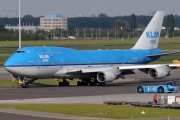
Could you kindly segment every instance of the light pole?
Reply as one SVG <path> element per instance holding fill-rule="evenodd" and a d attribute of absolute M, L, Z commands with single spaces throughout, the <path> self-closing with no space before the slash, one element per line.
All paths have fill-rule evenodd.
<path fill-rule="evenodd" d="M 108 27 L 107 38 L 108 40 L 109 38 L 109 29 Z"/>
<path fill-rule="evenodd" d="M 99 39 L 101 39 L 101 28 L 99 28 Z"/>
<path fill-rule="evenodd" d="M 61 31 L 61 40 L 62 38 L 62 28 L 60 29 Z"/>
<path fill-rule="evenodd" d="M 19 48 L 21 48 L 21 11 L 20 13 L 21 9 L 21 1 L 19 0 Z"/>
<path fill-rule="evenodd" d="M 93 39 L 93 28 L 91 28 L 91 39 Z"/>
<path fill-rule="evenodd" d="M 97 39 L 97 27 L 96 29 L 96 41 Z"/>
<path fill-rule="evenodd" d="M 86 37 L 86 32 L 84 27 L 84 40 Z"/>

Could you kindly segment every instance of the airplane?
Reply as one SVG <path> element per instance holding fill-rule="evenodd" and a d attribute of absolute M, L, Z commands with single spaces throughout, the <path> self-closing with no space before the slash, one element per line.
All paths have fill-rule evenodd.
<path fill-rule="evenodd" d="M 21 88 L 27 88 L 29 83 L 31 83 L 38 79 L 51 78 L 57 78 L 63 80 L 59 82 L 59 86 L 69 86 L 67 79 L 73 80 L 74 79 L 80 79 L 81 81 L 77 82 L 77 86 L 94 85 L 104 85 L 115 80 L 119 78 L 125 79 L 125 75 L 131 74 L 135 74 L 133 70 L 136 69 L 146 73 L 150 78 L 154 79 L 158 79 L 163 78 L 170 75 L 170 70 L 175 68 L 178 66 L 175 64 L 147 64 L 165 55 L 179 53 L 177 52 L 163 53 L 158 47 L 162 24 L 164 16 L 164 11 L 157 11 L 156 13 L 140 37 L 136 43 L 131 49 L 123 50 L 77 50 L 63 47 L 49 46 L 41 46 L 23 47 L 18 49 L 4 64 L 5 69 L 11 74 L 13 80 L 18 80 L 22 82 Z"/>

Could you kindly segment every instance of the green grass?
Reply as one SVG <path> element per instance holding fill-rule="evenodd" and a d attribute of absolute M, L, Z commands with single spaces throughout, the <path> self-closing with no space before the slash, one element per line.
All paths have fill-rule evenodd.
<path fill-rule="evenodd" d="M 42 46 L 46 45 L 47 47 L 47 45 L 60 46 L 65 46 L 78 45 L 93 44 L 97 45 L 98 43 L 98 45 L 101 44 L 125 44 L 123 43 L 131 44 L 136 42 L 136 39 L 126 39 L 122 41 L 121 39 L 111 39 L 109 40 L 51 40 L 35 41 L 22 41 L 22 46 Z M 4 46 L 12 46 L 16 47 L 14 46 L 18 47 L 18 41 L 1 41 L 0 47 L 1 45 L 1 47 Z"/>
<path fill-rule="evenodd" d="M 58 46 L 62 46 L 71 48 L 80 50 L 85 49 L 85 50 L 96 49 L 128 49 L 132 47 L 136 43 L 137 39 L 124 39 L 123 41 L 120 39 L 112 39 L 106 40 L 108 39 L 105 39 L 101 40 L 55 40 L 31 41 L 22 41 L 22 46 Z M 159 48 L 161 48 L 163 50 L 176 50 L 180 49 L 180 38 L 174 38 L 169 39 L 161 38 L 159 44 Z M 18 47 L 18 41 L 1 41 L 0 48 L 0 54 L 12 54 Z M 8 47 L 8 48 L 5 47 L 9 46 Z"/>
<path fill-rule="evenodd" d="M 176 55 L 178 56 L 163 56 L 157 60 L 153 61 L 152 64 L 171 64 L 172 62 L 172 60 L 180 60 L 180 55 Z"/>
<path fill-rule="evenodd" d="M 112 39 L 106 40 L 108 39 L 105 39 L 101 40 L 47 40 L 39 41 L 41 40 L 37 41 L 22 41 L 22 46 L 42 46 L 47 45 L 45 46 L 49 45 L 58 46 L 64 46 L 85 45 L 96 45 L 113 44 L 113 45 L 120 44 L 132 44 L 132 46 L 136 43 L 137 39 L 124 39 L 123 41 L 120 39 Z M 168 43 L 180 43 L 180 38 L 168 38 L 170 39 L 161 38 L 159 43 L 161 44 Z M 19 47 L 18 46 L 18 41 L 1 41 L 0 47 L 9 46 Z"/>
<path fill-rule="evenodd" d="M 2 47 L 4 48 L 0 47 L 0 54 L 11 54 L 13 53 L 18 49 L 16 48 L 4 47 Z"/>
<path fill-rule="evenodd" d="M 5 104 L 1 104 L 0 107 L 1 108 L 11 108 L 21 110 L 28 110 L 45 112 L 56 113 L 60 113 L 74 115 L 81 115 L 93 117 L 113 118 L 120 119 L 130 119 L 131 117 L 134 118 L 167 118 L 168 116 L 171 118 L 180 117 L 180 110 L 166 109 L 154 108 L 136 107 L 129 106 L 111 105 L 104 105 L 88 104 L 84 105 L 74 104 L 67 104 L 69 105 L 63 104 L 35 104 L 19 105 L 13 104 L 15 105 L 10 104 L 10 105 Z M 141 114 L 141 111 L 145 111 L 145 114 Z"/>
<path fill-rule="evenodd" d="M 39 79 L 41 80 L 37 80 L 33 83 L 29 85 L 40 85 L 38 84 L 43 85 L 58 85 L 59 81 L 60 80 L 54 79 Z M 69 81 L 70 84 L 75 84 L 79 81 L 77 79 L 73 80 L 66 80 Z M 62 81 L 61 79 L 60 81 Z"/>
<path fill-rule="evenodd" d="M 0 57 L 0 64 L 4 64 L 4 62 L 10 57 Z"/>
<path fill-rule="evenodd" d="M 12 86 L 10 87 L 15 86 L 20 86 L 20 84 L 18 84 L 15 82 L 11 80 L 0 80 L 0 87 L 7 87 Z"/>
<path fill-rule="evenodd" d="M 56 79 L 39 79 L 41 80 L 37 80 L 31 84 L 29 84 L 30 88 L 32 86 L 55 86 L 53 85 L 58 86 L 58 82 L 60 82 Z M 0 80 L 0 87 L 6 87 L 11 86 L 12 87 L 17 86 L 21 86 L 21 84 L 14 82 L 16 81 L 8 80 Z M 78 80 L 72 80 L 74 81 L 70 80 L 67 80 L 71 83 L 69 84 L 76 84 Z"/>

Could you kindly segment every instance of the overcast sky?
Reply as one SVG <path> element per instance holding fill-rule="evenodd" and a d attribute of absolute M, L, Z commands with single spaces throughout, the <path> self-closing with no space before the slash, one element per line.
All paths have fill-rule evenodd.
<path fill-rule="evenodd" d="M 64 17 L 76 17 L 81 14 L 85 16 L 92 16 L 92 14 L 95 14 L 96 16 L 101 13 L 105 13 L 109 16 L 115 16 L 132 15 L 130 14 L 134 13 L 137 15 L 148 15 L 149 12 L 154 11 L 161 10 L 165 11 L 166 15 L 169 14 L 173 14 L 180 15 L 180 0 L 21 0 L 21 6 L 22 12 L 21 16 L 27 15 L 28 14 L 32 15 L 36 17 L 38 16 L 42 16 L 45 14 L 54 13 L 59 14 L 63 14 Z M 16 16 L 16 12 L 14 11 L 18 11 L 18 1 L 20 0 L 0 0 L 0 17 L 4 17 L 8 16 L 9 17 L 14 17 Z"/>

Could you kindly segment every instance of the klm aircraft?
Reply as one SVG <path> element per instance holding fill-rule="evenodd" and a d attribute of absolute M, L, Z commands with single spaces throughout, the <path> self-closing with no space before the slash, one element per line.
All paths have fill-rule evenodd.
<path fill-rule="evenodd" d="M 87 85 L 101 85 L 106 83 L 111 82 L 119 78 L 125 78 L 123 75 L 134 74 L 133 70 L 137 69 L 146 73 L 150 76 L 149 77 L 154 79 L 163 78 L 170 75 L 170 70 L 176 66 L 173 64 L 147 64 L 157 59 L 161 56 L 169 54 L 173 54 L 173 52 L 169 53 L 162 53 L 160 49 L 157 48 L 160 36 L 164 13 L 163 11 L 158 11 L 154 16 L 145 30 L 135 45 L 131 49 L 125 50 L 77 50 L 61 47 L 48 46 L 32 47 L 26 47 L 20 48 L 6 61 L 4 65 L 5 69 L 9 72 L 14 80 L 20 80 L 22 83 L 22 88 L 28 87 L 28 84 L 33 82 L 38 79 L 47 78 L 55 78 L 62 79 L 62 82 L 59 82 L 59 86 L 69 86 L 69 82 L 66 80 L 68 79 L 72 80 L 76 78 L 80 79 L 82 81 L 77 83 L 78 86 Z"/>

